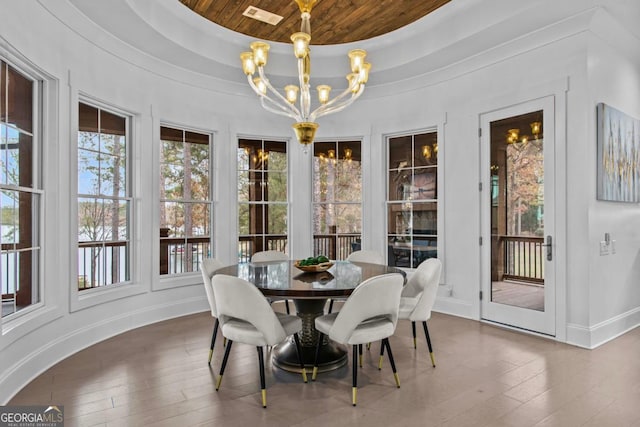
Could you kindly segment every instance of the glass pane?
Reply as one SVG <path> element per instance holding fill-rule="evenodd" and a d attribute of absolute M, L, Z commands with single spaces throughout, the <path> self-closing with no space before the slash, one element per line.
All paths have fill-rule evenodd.
<path fill-rule="evenodd" d="M 86 198 L 80 197 L 78 200 L 78 242 L 91 242 L 104 241 L 106 236 L 105 221 L 105 209 L 103 200 L 95 198 Z"/>
<path fill-rule="evenodd" d="M 430 202 L 428 203 L 413 203 L 413 228 L 414 240 L 417 235 L 428 235 L 433 236 L 437 235 L 437 202 Z"/>
<path fill-rule="evenodd" d="M 389 139 L 389 169 L 402 169 L 413 166 L 412 161 L 412 136 L 402 136 Z"/>
<path fill-rule="evenodd" d="M 79 131 L 83 133 L 92 133 L 97 135 L 100 131 L 98 121 L 99 112 L 98 108 L 83 103 L 79 103 Z M 98 149 L 98 146 L 96 146 L 91 148 Z M 89 149 L 90 147 L 84 147 Z"/>
<path fill-rule="evenodd" d="M 266 207 L 268 217 L 267 230 L 267 234 L 279 234 L 286 235 L 287 231 L 287 204 L 268 204 L 270 205 L 265 205 Z"/>
<path fill-rule="evenodd" d="M 249 205 L 245 203 L 240 203 L 238 207 L 238 217 L 239 235 L 249 235 Z"/>
<path fill-rule="evenodd" d="M 164 202 L 164 213 L 165 223 L 163 228 L 169 228 L 169 237 L 185 237 L 185 208 L 184 203 L 174 202 Z"/>
<path fill-rule="evenodd" d="M 265 169 L 268 169 L 270 171 L 287 171 L 287 164 L 286 143 L 277 141 L 264 141 L 264 151 L 268 156 L 268 161 L 265 162 Z"/>
<path fill-rule="evenodd" d="M 387 217 L 389 222 L 388 227 L 388 234 L 403 238 L 411 232 L 411 203 L 394 203 L 388 205 L 388 210 Z"/>
<path fill-rule="evenodd" d="M 267 182 L 264 191 L 265 195 L 265 199 L 269 201 L 276 201 L 287 202 L 287 175 L 285 171 L 284 173 L 278 172 L 266 172 Z"/>
<path fill-rule="evenodd" d="M 100 139 L 98 133 L 90 132 L 79 131 L 78 136 L 78 148 L 90 150 L 95 151 L 99 151 L 99 143 Z"/>
<path fill-rule="evenodd" d="M 249 140 L 239 139 L 238 160 L 239 158 L 238 165 L 239 170 L 261 170 L 263 166 L 263 162 L 266 154 L 263 150 L 262 145 L 262 141 L 256 140 Z"/>
<path fill-rule="evenodd" d="M 337 217 L 336 225 L 338 234 L 360 234 L 362 230 L 361 217 L 361 204 L 336 204 L 334 209 Z"/>
<path fill-rule="evenodd" d="M 189 147 L 191 155 L 191 199 L 196 200 L 209 200 L 209 146 L 201 144 L 187 144 Z"/>
<path fill-rule="evenodd" d="M 20 191 L 2 190 L 0 193 L 0 205 L 2 222 L 0 240 L 3 245 L 16 245 L 19 241 L 19 215 Z"/>
<path fill-rule="evenodd" d="M 389 188 L 388 201 L 411 200 L 412 196 L 412 187 L 411 183 L 412 179 L 411 169 L 407 168 L 402 170 L 389 171 Z"/>
<path fill-rule="evenodd" d="M 187 205 L 191 209 L 190 216 L 190 231 L 189 235 L 195 237 L 209 236 L 209 229 L 210 207 L 209 203 L 191 203 Z"/>
<path fill-rule="evenodd" d="M 128 232 L 128 226 L 127 222 L 128 214 L 128 201 L 110 200 L 104 200 L 105 218 L 105 240 L 110 241 L 127 240 Z"/>
<path fill-rule="evenodd" d="M 490 130 L 491 152 L 491 162 L 490 167 L 492 191 L 487 197 L 491 197 L 491 240 L 492 262 L 491 277 L 492 283 L 491 298 L 492 302 L 540 311 L 544 311 L 544 263 L 545 257 L 543 244 L 544 228 L 543 222 L 544 188 L 543 138 L 540 132 L 543 128 L 543 110 L 493 121 Z"/>
<path fill-rule="evenodd" d="M 100 141 L 101 145 L 100 150 L 101 152 L 116 156 L 126 156 L 126 141 L 124 137 L 120 135 L 102 133 L 100 136 Z"/>
<path fill-rule="evenodd" d="M 78 193 L 83 194 L 92 194 L 96 195 L 99 194 L 100 155 L 97 152 L 80 149 L 78 152 Z"/>
<path fill-rule="evenodd" d="M 437 132 L 431 132 L 414 136 L 414 167 L 437 165 L 437 152 L 438 154 L 437 136 Z"/>
<path fill-rule="evenodd" d="M 100 131 L 102 134 L 106 134 L 124 136 L 126 129 L 126 119 L 123 117 L 106 111 L 100 110 Z M 125 141 L 121 141 L 122 144 Z"/>
<path fill-rule="evenodd" d="M 165 164 L 161 166 L 162 173 L 162 177 L 164 181 L 164 199 L 183 199 L 184 181 L 184 168 L 182 164 Z"/>
<path fill-rule="evenodd" d="M 250 201 L 250 188 L 249 171 L 238 171 L 238 202 L 246 202 Z"/>
<path fill-rule="evenodd" d="M 329 224 L 334 222 L 333 204 L 314 204 L 314 212 L 313 231 L 314 235 L 323 235 L 331 233 Z"/>
<path fill-rule="evenodd" d="M 243 148 L 239 147 L 237 151 L 237 156 L 238 170 L 248 170 L 249 168 L 249 148 L 247 147 Z"/>
<path fill-rule="evenodd" d="M 437 169 L 433 168 L 427 168 L 425 169 L 418 169 L 414 171 L 413 182 L 411 189 L 410 200 L 437 199 Z"/>
<path fill-rule="evenodd" d="M 163 140 L 161 146 L 161 155 L 162 163 L 165 164 L 178 165 L 182 166 L 184 163 L 184 150 L 185 144 L 181 141 L 171 141 Z"/>
<path fill-rule="evenodd" d="M 104 195 L 124 197 L 126 193 L 126 187 L 124 158 L 119 156 L 114 156 L 106 154 L 102 154 L 101 157 L 100 169 L 101 175 L 101 185 L 100 194 Z"/>
<path fill-rule="evenodd" d="M 10 66 L 8 72 L 7 110 L 7 123 L 11 124 L 24 131 L 31 133 L 33 132 L 33 81 L 27 78 Z"/>
<path fill-rule="evenodd" d="M 361 170 L 359 162 L 339 160 L 336 166 L 336 177 L 334 182 L 335 190 L 335 201 L 341 201 L 358 202 L 361 198 L 362 185 L 361 180 Z"/>
<path fill-rule="evenodd" d="M 7 184 L 10 174 L 14 174 L 15 164 L 14 156 L 13 152 L 16 141 L 10 141 L 8 137 L 8 132 L 9 128 L 4 124 L 0 122 L 0 166 L 1 170 L 0 175 L 0 184 Z"/>

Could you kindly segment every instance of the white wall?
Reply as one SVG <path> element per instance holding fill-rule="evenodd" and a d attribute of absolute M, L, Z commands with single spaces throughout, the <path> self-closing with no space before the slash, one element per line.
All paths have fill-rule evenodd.
<path fill-rule="evenodd" d="M 53 364 L 84 347 L 134 327 L 208 309 L 197 273 L 177 280 L 158 278 L 158 196 L 156 192 L 158 126 L 163 122 L 214 132 L 215 154 L 215 252 L 225 264 L 236 261 L 235 148 L 238 135 L 292 139 L 289 121 L 263 112 L 242 83 L 191 70 L 148 55 L 110 36 L 67 2 L 12 2 L 3 3 L 3 16 L 11 16 L 0 28 L 0 50 L 35 64 L 55 81 L 52 92 L 45 169 L 45 307 L 16 322 L 2 319 L 0 390 L 0 403 L 4 403 L 26 383 Z M 363 139 L 364 216 L 365 246 L 385 251 L 385 156 L 384 137 L 392 133 L 433 128 L 440 132 L 442 229 L 444 281 L 436 306 L 442 311 L 479 319 L 480 258 L 479 253 L 479 151 L 477 131 L 481 113 L 552 94 L 555 98 L 556 140 L 563 162 L 557 166 L 561 210 L 559 248 L 561 264 L 559 339 L 590 347 L 638 324 L 640 271 L 638 206 L 595 201 L 595 103 L 602 101 L 640 118 L 638 53 L 614 50 L 604 36 L 617 23 L 601 8 L 587 8 L 566 12 L 566 7 L 547 15 L 523 5 L 509 16 L 517 22 L 505 26 L 508 39 L 492 26 L 478 26 L 471 35 L 461 29 L 436 27 L 449 50 L 430 45 L 416 64 L 407 65 L 409 70 L 424 70 L 395 80 L 408 70 L 384 65 L 384 58 L 406 58 L 406 52 L 393 46 L 373 49 L 372 60 L 380 61 L 382 85 L 372 83 L 360 100 L 342 113 L 322 120 L 317 139 L 352 137 Z M 74 289 L 74 175 L 74 118 L 78 97 L 83 94 L 131 112 L 134 118 L 135 221 L 135 269 L 133 285 L 87 298 L 79 297 Z M 310 253 L 310 201 L 292 196 L 290 233 L 301 237 L 290 245 L 295 258 Z M 310 191 L 310 158 L 295 141 L 289 143 L 291 160 L 291 195 Z M 617 242 L 617 255 L 606 258 L 597 255 L 597 243 L 607 231 Z M 612 36 L 616 40 L 639 42 L 637 37 L 623 31 Z M 518 19 L 533 18 L 523 32 L 516 34 Z M 505 23 L 494 17 L 499 29 Z"/>

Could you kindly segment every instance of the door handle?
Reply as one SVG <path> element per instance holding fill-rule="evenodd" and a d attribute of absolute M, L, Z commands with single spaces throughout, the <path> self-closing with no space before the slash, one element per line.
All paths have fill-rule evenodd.
<path fill-rule="evenodd" d="M 546 238 L 546 244 L 542 244 L 541 246 L 546 247 L 546 259 L 549 261 L 553 260 L 552 259 L 552 238 L 549 234 Z"/>

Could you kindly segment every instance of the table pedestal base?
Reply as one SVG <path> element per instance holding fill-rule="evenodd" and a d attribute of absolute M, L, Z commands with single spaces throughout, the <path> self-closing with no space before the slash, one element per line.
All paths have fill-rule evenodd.
<path fill-rule="evenodd" d="M 302 359 L 308 371 L 313 367 L 318 339 L 318 332 L 315 328 L 315 318 L 323 315 L 326 299 L 308 299 L 306 300 L 294 300 L 297 314 L 302 320 L 302 329 L 299 335 L 302 351 Z M 318 359 L 318 371 L 322 372 L 337 369 L 347 363 L 348 356 L 347 348 L 330 340 L 325 336 L 322 343 Z M 299 373 L 301 369 L 298 361 L 294 338 L 290 337 L 282 343 L 275 346 L 272 352 L 272 360 L 274 365 L 284 370 Z"/>

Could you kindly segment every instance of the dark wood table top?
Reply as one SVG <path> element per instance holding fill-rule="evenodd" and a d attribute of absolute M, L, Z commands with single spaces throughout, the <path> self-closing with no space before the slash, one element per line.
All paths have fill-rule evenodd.
<path fill-rule="evenodd" d="M 242 263 L 218 269 L 215 274 L 224 274 L 239 277 L 255 284 L 262 291 L 265 296 L 280 297 L 286 297 L 296 299 L 313 299 L 343 297 L 350 295 L 357 285 L 369 278 L 389 273 L 399 273 L 406 277 L 406 273 L 402 270 L 397 268 L 383 265 L 344 261 L 336 261 L 332 267 L 326 271 L 316 273 L 304 272 L 295 267 L 294 261 L 279 261 L 275 262 Z"/>

